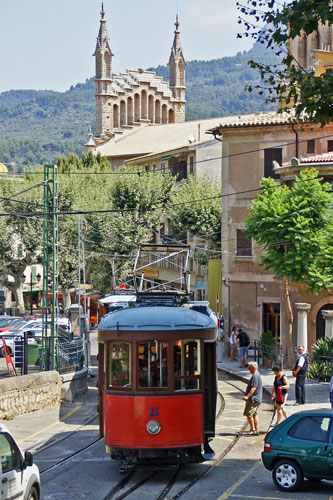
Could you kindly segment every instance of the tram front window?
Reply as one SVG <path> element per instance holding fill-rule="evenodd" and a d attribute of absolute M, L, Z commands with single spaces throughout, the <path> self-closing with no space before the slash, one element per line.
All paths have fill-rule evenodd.
<path fill-rule="evenodd" d="M 138 343 L 139 382 L 139 388 L 164 388 L 168 387 L 168 343 L 154 341 L 152 342 Z"/>
<path fill-rule="evenodd" d="M 110 362 L 109 387 L 131 387 L 131 345 L 127 343 L 115 343 L 110 343 Z"/>
<path fill-rule="evenodd" d="M 175 390 L 199 390 L 200 374 L 200 340 L 180 340 L 174 342 L 174 366 L 175 386 Z"/>

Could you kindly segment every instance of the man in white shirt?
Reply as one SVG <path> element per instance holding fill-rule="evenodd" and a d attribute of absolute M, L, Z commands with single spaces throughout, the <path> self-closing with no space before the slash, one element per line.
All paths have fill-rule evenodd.
<path fill-rule="evenodd" d="M 296 400 L 295 405 L 305 404 L 305 382 L 308 370 L 308 359 L 306 354 L 304 351 L 304 346 L 298 346 L 298 359 L 292 372 L 292 376 L 296 377 L 295 388 L 295 398 Z"/>

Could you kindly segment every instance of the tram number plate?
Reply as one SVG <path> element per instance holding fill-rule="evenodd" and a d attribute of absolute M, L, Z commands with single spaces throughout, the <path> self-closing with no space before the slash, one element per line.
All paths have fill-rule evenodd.
<path fill-rule="evenodd" d="M 158 415 L 158 408 L 149 408 L 149 415 L 150 419 L 152 417 L 157 417 Z"/>

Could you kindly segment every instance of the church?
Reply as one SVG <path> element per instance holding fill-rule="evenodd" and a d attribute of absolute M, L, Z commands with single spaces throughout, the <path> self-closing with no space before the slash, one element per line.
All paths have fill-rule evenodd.
<path fill-rule="evenodd" d="M 157 124 L 181 123 L 185 121 L 185 63 L 180 36 L 178 14 L 176 19 L 173 43 L 169 59 L 170 79 L 169 83 L 164 81 L 152 71 L 146 71 L 142 69 L 134 70 L 128 70 L 118 76 L 112 76 L 112 52 L 106 24 L 104 7 L 102 3 L 100 26 L 94 56 L 95 62 L 96 133 L 93 139 L 92 134 L 86 146 L 88 150 L 93 147 L 104 143 L 114 137 L 121 136 L 134 129 L 144 125 Z"/>

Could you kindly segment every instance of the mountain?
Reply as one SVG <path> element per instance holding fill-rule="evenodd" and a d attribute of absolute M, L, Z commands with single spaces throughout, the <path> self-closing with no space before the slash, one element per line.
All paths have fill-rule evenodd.
<path fill-rule="evenodd" d="M 83 152 L 83 144 L 87 142 L 89 125 L 94 127 L 95 117 L 94 78 L 90 78 L 84 83 L 77 84 L 65 92 L 26 90 L 16 90 L 0 93 L 0 161 L 6 164 L 11 170 L 20 171 L 25 165 L 49 163 L 55 162 L 59 155 L 68 155 L 71 151 L 79 155 Z M 265 96 L 259 96 L 256 92 L 250 93 L 244 91 L 245 84 L 256 85 L 259 81 L 258 72 L 247 65 L 248 60 L 253 59 L 266 64 L 275 64 L 279 62 L 273 51 L 269 51 L 256 42 L 251 50 L 229 57 L 207 61 L 191 61 L 186 64 L 186 94 L 187 104 L 186 119 L 190 120 L 247 113 L 272 109 L 272 105 L 265 104 Z M 159 66 L 155 68 L 149 68 L 165 79 L 169 78 L 167 66 Z"/>

